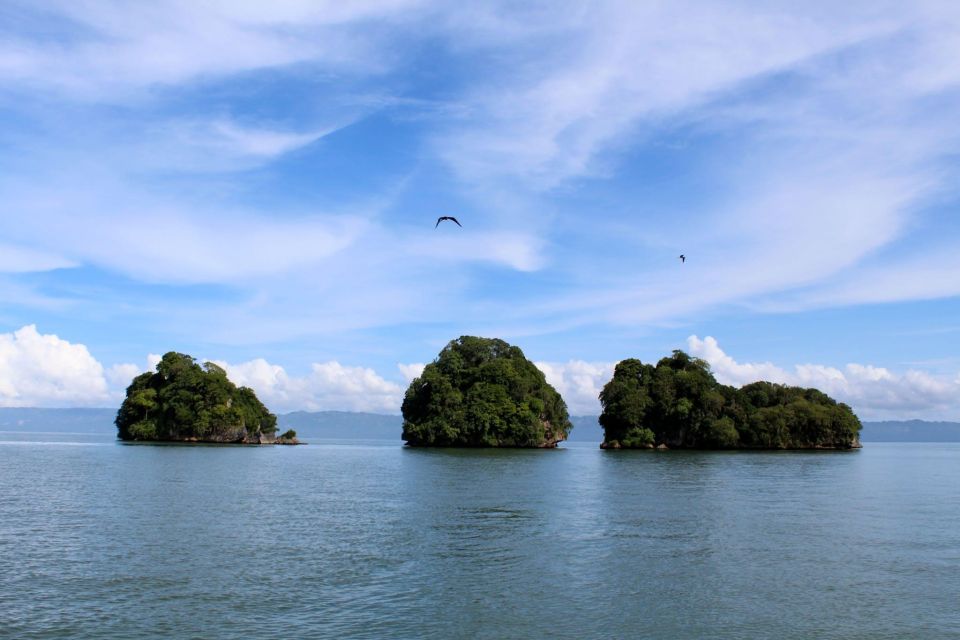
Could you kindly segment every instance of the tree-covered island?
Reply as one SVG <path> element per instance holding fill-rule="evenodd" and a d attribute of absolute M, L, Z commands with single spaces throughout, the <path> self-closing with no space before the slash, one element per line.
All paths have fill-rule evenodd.
<path fill-rule="evenodd" d="M 622 360 L 616 367 L 614 375 L 599 394 L 603 410 L 599 420 L 604 430 L 603 448 L 794 449 L 846 449 L 859 448 L 860 421 L 847 404 L 838 403 L 820 391 L 764 382 L 751 383 L 739 389 L 718 383 L 710 371 L 708 364 L 681 351 L 674 351 L 672 356 L 663 358 L 654 366 L 635 359 Z"/>
<path fill-rule="evenodd" d="M 120 439 L 130 441 L 198 442 L 251 444 L 297 444 L 296 433 L 290 430 L 277 439 L 277 419 L 259 400 L 251 388 L 234 386 L 221 367 L 209 362 L 201 366 L 190 356 L 170 351 L 162 357 L 154 372 L 146 372 L 136 377 L 129 386 L 115 421 Z"/>
<path fill-rule="evenodd" d="M 523 447 L 552 448 L 565 439 L 571 427 L 566 406 L 558 392 L 546 382 L 544 375 L 518 348 L 498 339 L 463 336 L 450 342 L 408 387 L 402 406 L 404 422 L 402 438 L 411 446 L 474 447 Z"/>

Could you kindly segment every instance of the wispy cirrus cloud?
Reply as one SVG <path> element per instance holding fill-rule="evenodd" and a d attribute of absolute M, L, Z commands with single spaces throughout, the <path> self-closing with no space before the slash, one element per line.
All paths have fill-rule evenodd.
<path fill-rule="evenodd" d="M 374 21 L 398 17 L 421 4 L 413 0 L 364 1 L 343 6 L 327 2 L 280 1 L 272 4 L 269 12 L 260 10 L 247 3 L 220 2 L 196 4 L 167 0 L 145 6 L 109 1 L 80 3 L 54 1 L 43 4 L 15 2 L 6 9 L 16 17 L 17 31 L 8 32 L 0 42 L 0 77 L 27 90 L 48 90 L 96 103 L 139 98 L 139 92 L 157 86 L 174 86 L 207 78 L 306 63 L 371 72 L 385 68 L 372 35 L 356 27 Z M 51 24 L 59 27 L 61 38 L 48 38 Z"/>
<path fill-rule="evenodd" d="M 165 120 L 153 124 L 144 131 L 139 129 L 135 135 L 121 135 L 108 150 L 118 164 L 126 164 L 127 171 L 169 172 L 178 174 L 229 173 L 254 169 L 267 165 L 285 155 L 307 147 L 350 124 L 350 116 L 334 116 L 335 123 L 327 125 L 318 124 L 309 130 L 290 130 L 266 122 L 249 125 L 228 117 L 183 120 L 179 119 Z"/>
<path fill-rule="evenodd" d="M 743 2 L 720 6 L 702 2 L 659 4 L 611 2 L 592 5 L 572 3 L 568 12 L 553 12 L 525 29 L 508 29 L 501 21 L 488 31 L 481 26 L 471 43 L 480 48 L 487 46 L 503 47 L 504 32 L 513 40 L 505 55 L 518 63 L 497 74 L 495 83 L 482 83 L 466 96 L 470 117 L 454 126 L 439 142 L 444 157 L 468 180 L 522 175 L 546 188 L 568 179 L 593 174 L 606 166 L 599 156 L 611 150 L 623 150 L 627 138 L 641 138 L 673 116 L 703 117 L 693 112 L 746 82 L 789 69 L 812 58 L 896 30 L 898 23 L 873 10 L 847 16 L 810 5 L 797 12 Z M 533 38 L 535 45 L 523 46 L 523 41 Z M 536 54 L 531 54 L 531 46 L 541 46 Z"/>
<path fill-rule="evenodd" d="M 0 273 L 24 273 L 74 267 L 77 263 L 62 256 L 30 248 L 6 244 L 0 244 Z"/>
<path fill-rule="evenodd" d="M 147 198 L 127 187 L 106 182 L 89 192 L 82 183 L 62 184 L 57 193 L 51 193 L 42 185 L 31 186 L 15 194 L 15 187 L 7 190 L 10 197 L 6 205 L 18 214 L 0 221 L 0 233 L 41 248 L 19 253 L 22 258 L 32 257 L 32 267 L 60 268 L 85 264 L 115 271 L 148 282 L 177 283 L 238 283 L 254 278 L 293 271 L 321 261 L 351 245 L 368 226 L 364 215 L 305 215 L 276 219 L 255 212 L 219 207 L 191 207 L 178 198 L 162 197 Z M 47 232 L 52 228 L 58 229 L 57 235 Z"/>
<path fill-rule="evenodd" d="M 960 229 L 949 216 L 957 204 L 955 159 L 960 146 L 954 122 L 960 99 L 960 11 L 949 2 L 806 4 L 585 2 L 453 5 L 425 0 L 342 3 L 279 2 L 266 9 L 243 3 L 186 4 L 172 1 L 143 6 L 112 2 L 13 4 L 0 31 L 0 102 L 9 125 L 0 127 L 1 242 L 12 249 L 0 261 L 14 305 L 66 300 L 94 315 L 120 317 L 126 326 L 155 328 L 157 313 L 125 314 L 51 273 L 45 281 L 18 276 L 78 266 L 103 278 L 170 287 L 137 308 L 163 308 L 163 325 L 210 340 L 266 344 L 382 328 L 384 346 L 399 327 L 460 334 L 463 328 L 510 327 L 517 336 L 579 331 L 601 345 L 612 328 L 673 326 L 726 313 L 750 314 L 957 296 L 960 268 L 953 256 Z M 439 209 L 467 214 L 464 232 L 426 234 Z M 187 291 L 198 283 L 223 287 L 229 294 L 198 300 Z"/>
<path fill-rule="evenodd" d="M 594 271 L 584 287 L 572 287 L 565 302 L 552 299 L 546 307 L 586 325 L 600 317 L 613 323 L 672 322 L 699 312 L 733 304 L 758 309 L 786 294 L 796 309 L 856 303 L 859 285 L 869 289 L 871 275 L 852 279 L 846 293 L 836 291 L 852 270 L 888 249 L 900 254 L 889 274 L 900 272 L 884 299 L 898 301 L 954 294 L 950 249 L 917 234 L 927 203 L 952 192 L 952 159 L 959 146 L 948 105 L 955 105 L 960 72 L 945 34 L 957 32 L 957 11 L 944 3 L 925 3 L 903 11 L 887 11 L 876 5 L 852 2 L 842 12 L 816 3 L 789 8 L 743 4 L 721 9 L 698 3 L 652 7 L 611 3 L 584 16 L 584 28 L 573 28 L 559 19 L 554 25 L 578 46 L 552 46 L 493 85 L 477 87 L 467 117 L 440 139 L 441 152 L 464 180 L 506 185 L 550 189 L 585 178 L 608 179 L 622 169 L 630 150 L 672 134 L 691 145 L 700 135 L 724 141 L 703 168 L 723 184 L 691 204 L 684 193 L 675 203 L 640 204 L 635 215 L 637 231 L 615 224 L 613 232 L 672 238 L 669 247 L 655 247 L 661 266 L 682 250 L 693 258 L 683 273 L 657 266 L 611 274 Z M 573 255 L 566 262 L 572 275 L 589 272 L 597 256 Z M 620 235 L 609 235 L 606 246 L 624 254 L 630 250 Z M 923 264 L 942 264 L 940 285 L 933 285 Z M 678 12 L 710 19 L 676 20 Z M 918 255 L 903 259 L 903 246 Z M 577 212 L 581 226 L 588 214 Z"/>

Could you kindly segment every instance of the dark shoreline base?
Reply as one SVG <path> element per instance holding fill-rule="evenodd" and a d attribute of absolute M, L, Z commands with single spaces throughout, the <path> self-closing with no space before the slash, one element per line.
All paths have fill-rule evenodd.
<path fill-rule="evenodd" d="M 425 444 L 409 442 L 404 442 L 404 446 L 412 448 L 425 449 L 435 448 L 436 449 L 535 449 L 557 449 L 560 441 L 550 443 L 546 443 L 541 445 L 481 445 L 455 444 L 446 445 L 438 444 Z"/>
<path fill-rule="evenodd" d="M 598 446 L 604 450 L 641 450 L 664 451 L 753 451 L 760 452 L 783 451 L 851 451 L 860 449 L 864 446 L 858 441 L 848 446 L 818 446 L 783 448 L 749 447 L 716 448 L 708 447 L 685 447 L 679 446 L 671 447 L 664 444 L 639 447 L 623 447 L 619 443 L 613 444 L 604 441 Z"/>
<path fill-rule="evenodd" d="M 125 440 L 118 438 L 118 442 L 125 444 L 140 445 L 179 445 L 190 446 L 194 445 L 207 446 L 261 447 L 262 446 L 290 446 L 305 445 L 309 443 L 298 441 L 282 441 L 278 440 L 267 442 L 220 441 L 214 440 L 198 440 L 194 439 L 172 440 Z"/>

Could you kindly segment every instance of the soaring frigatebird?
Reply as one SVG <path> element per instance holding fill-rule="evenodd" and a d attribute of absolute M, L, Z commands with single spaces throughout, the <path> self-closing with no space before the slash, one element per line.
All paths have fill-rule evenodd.
<path fill-rule="evenodd" d="M 681 254 L 679 257 L 680 260 L 681 258 L 682 263 L 685 263 L 685 255 Z"/>
<path fill-rule="evenodd" d="M 437 220 L 435 227 L 436 228 L 439 226 L 440 222 L 447 220 L 451 221 L 455 223 L 459 226 L 462 227 L 462 226 L 456 218 L 451 216 L 440 216 Z"/>

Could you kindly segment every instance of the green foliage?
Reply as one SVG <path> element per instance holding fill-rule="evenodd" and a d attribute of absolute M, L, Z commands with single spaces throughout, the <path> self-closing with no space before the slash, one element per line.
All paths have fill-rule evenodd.
<path fill-rule="evenodd" d="M 660 360 L 656 366 L 644 364 L 634 358 L 618 363 L 613 377 L 599 394 L 603 410 L 599 419 L 608 445 L 632 448 L 648 447 L 654 443 L 683 448 L 849 448 L 858 445 L 860 422 L 847 405 L 836 402 L 818 390 L 784 386 L 767 382 L 757 382 L 738 389 L 718 383 L 711 373 L 708 363 L 676 350 L 671 356 Z"/>
<path fill-rule="evenodd" d="M 240 441 L 249 436 L 276 432 L 276 419 L 257 398 L 251 389 L 244 387 L 238 388 L 228 380 L 224 369 L 212 363 L 207 363 L 201 367 L 192 357 L 171 351 L 162 357 L 155 373 L 147 372 L 136 377 L 127 389 L 126 397 L 115 420 L 120 438 L 124 440 L 183 440 Z"/>
<path fill-rule="evenodd" d="M 293 429 L 289 429 L 280 436 L 280 440 L 294 440 L 297 436 L 297 432 Z"/>
<path fill-rule="evenodd" d="M 157 440 L 157 434 L 155 422 L 150 420 L 143 420 L 133 424 L 129 428 L 129 433 L 130 437 L 124 439 L 143 440 Z"/>
<path fill-rule="evenodd" d="M 408 444 L 421 446 L 508 447 L 528 447 L 551 446 L 565 438 L 572 427 L 562 398 L 546 381 L 542 372 L 526 358 L 520 349 L 501 340 L 464 336 L 449 343 L 438 356 L 408 388 L 402 407 L 404 422 L 403 438 Z"/>
<path fill-rule="evenodd" d="M 654 445 L 656 438 L 654 432 L 649 429 L 642 427 L 635 427 L 628 430 L 619 442 L 622 447 L 629 448 L 649 448 Z"/>

